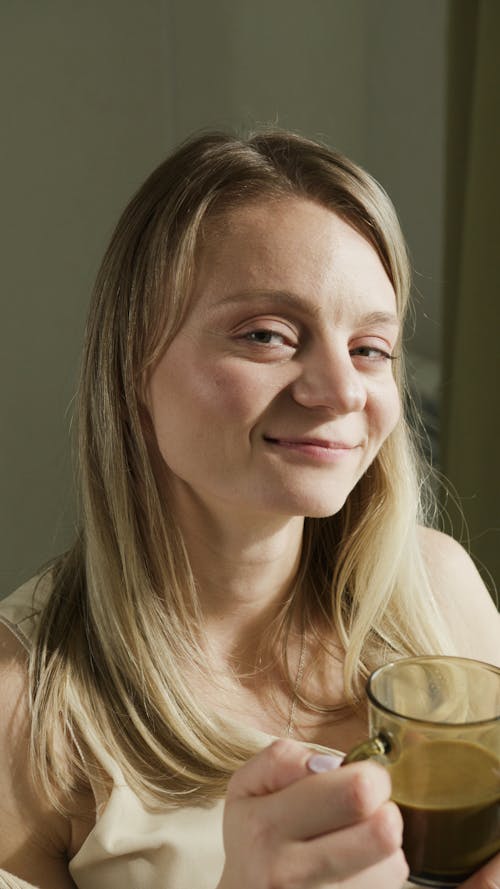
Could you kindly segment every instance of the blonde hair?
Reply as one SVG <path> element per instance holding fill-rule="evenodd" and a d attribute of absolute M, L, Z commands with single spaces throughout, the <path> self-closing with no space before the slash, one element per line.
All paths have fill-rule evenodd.
<path fill-rule="evenodd" d="M 53 592 L 41 615 L 31 666 L 33 712 L 32 763 L 43 789 L 55 804 L 81 782 L 107 783 L 97 752 L 104 750 L 120 767 L 127 782 L 146 803 L 204 800 L 222 792 L 229 776 L 255 749 L 204 706 L 184 680 L 183 663 L 201 664 L 202 625 L 196 589 L 185 546 L 160 484 L 162 470 L 143 396 L 143 380 L 180 328 L 188 305 L 200 239 L 209 221 L 242 202 L 289 195 L 302 196 L 333 210 L 361 233 L 375 249 L 394 287 L 399 317 L 405 317 L 410 285 L 409 261 L 396 215 L 384 190 L 362 169 L 324 146 L 288 133 L 264 131 L 245 140 L 215 132 L 189 140 L 151 175 L 126 208 L 115 231 L 98 276 L 88 321 L 78 401 L 78 458 L 82 514 L 81 533 L 73 548 L 52 567 Z M 449 643 L 435 607 L 418 546 L 417 523 L 423 520 L 418 462 L 407 423 L 403 417 L 339 513 L 327 519 L 307 519 L 299 582 L 305 632 L 328 651 L 328 627 L 336 630 L 343 647 L 346 702 L 357 704 L 369 670 L 390 656 L 444 650 Z M 285 606 L 278 631 L 285 668 L 287 626 L 296 601 L 292 596 Z M 401 361 L 395 371 L 402 397 L 405 388 Z"/>

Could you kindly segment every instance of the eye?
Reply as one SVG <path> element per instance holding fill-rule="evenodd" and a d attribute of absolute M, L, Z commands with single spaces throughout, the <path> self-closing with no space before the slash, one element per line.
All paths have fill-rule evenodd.
<path fill-rule="evenodd" d="M 243 339 L 255 343 L 265 345 L 291 345 L 287 341 L 285 335 L 269 329 L 260 329 L 247 332 L 243 335 Z"/>
<path fill-rule="evenodd" d="M 351 355 L 365 358 L 371 361 L 390 361 L 395 360 L 395 356 L 384 350 L 373 346 L 365 345 L 351 350 Z"/>

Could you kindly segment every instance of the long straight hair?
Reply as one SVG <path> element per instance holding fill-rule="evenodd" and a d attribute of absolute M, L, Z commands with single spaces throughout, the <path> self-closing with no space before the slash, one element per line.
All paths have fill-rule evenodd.
<path fill-rule="evenodd" d="M 164 489 L 162 467 L 145 404 L 144 381 L 181 326 L 189 304 L 200 241 L 213 219 L 246 202 L 298 195 L 334 211 L 362 235 L 376 251 L 393 286 L 401 323 L 406 314 L 410 285 L 408 255 L 393 206 L 382 188 L 362 168 L 324 146 L 284 132 L 261 132 L 245 140 L 214 132 L 191 139 L 154 171 L 129 204 L 118 223 L 98 276 L 88 319 L 78 398 L 78 464 L 81 504 L 81 532 L 73 547 L 51 567 L 52 592 L 41 614 L 30 668 L 33 710 L 32 763 L 43 789 L 55 804 L 81 782 L 106 785 L 109 779 L 102 767 L 103 751 L 117 763 L 127 782 L 145 803 L 193 802 L 222 794 L 229 775 L 254 751 L 251 743 L 204 705 L 185 680 L 184 663 L 203 671 L 203 629 L 197 592 L 184 543 Z M 417 525 L 424 519 L 421 494 L 424 486 L 408 423 L 404 415 L 338 513 L 330 518 L 306 519 L 302 559 L 297 580 L 305 633 L 329 654 L 328 629 L 337 634 L 344 651 L 345 700 L 351 706 L 360 701 L 365 677 L 374 666 L 390 656 L 445 650 L 450 644 L 435 605 L 418 546 Z M 284 607 L 278 633 L 284 673 L 290 613 L 298 602 L 291 597 Z M 405 385 L 402 361 L 394 370 L 403 402 Z"/>

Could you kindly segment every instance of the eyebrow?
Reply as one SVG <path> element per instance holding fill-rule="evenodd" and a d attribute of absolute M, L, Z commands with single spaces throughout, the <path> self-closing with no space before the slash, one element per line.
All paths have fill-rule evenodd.
<path fill-rule="evenodd" d="M 286 291 L 264 290 L 255 291 L 248 291 L 232 294 L 222 299 L 219 305 L 236 304 L 243 302 L 250 298 L 256 301 L 270 299 L 295 309 L 315 319 L 319 318 L 321 314 L 321 308 L 311 305 L 307 300 L 295 293 Z M 363 315 L 357 319 L 357 323 L 370 326 L 383 325 L 388 325 L 396 328 L 400 328 L 400 321 L 394 312 L 375 310 Z"/>
<path fill-rule="evenodd" d="M 360 319 L 361 322 L 370 326 L 380 324 L 385 325 L 389 325 L 400 328 L 400 322 L 395 313 L 383 311 L 373 311 L 363 315 Z"/>

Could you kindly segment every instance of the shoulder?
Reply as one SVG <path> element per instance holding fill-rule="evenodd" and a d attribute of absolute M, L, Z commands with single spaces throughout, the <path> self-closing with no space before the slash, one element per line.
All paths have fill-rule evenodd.
<path fill-rule="evenodd" d="M 494 602 L 483 581 L 472 559 L 462 545 L 448 535 L 433 529 L 420 527 L 419 532 L 420 547 L 434 595 L 438 605 L 449 627 L 459 654 L 468 657 L 472 657 L 500 665 L 500 616 Z"/>
<path fill-rule="evenodd" d="M 7 626 L 0 624 L 0 711 L 2 715 L 0 722 L 0 822 L 2 826 L 0 833 L 0 867 L 6 867 L 19 876 L 43 886 L 49 885 L 63 889 L 73 885 L 67 873 L 66 854 L 70 839 L 70 824 L 39 797 L 30 776 L 29 751 L 30 717 L 28 679 L 28 654 L 24 645 Z"/>
<path fill-rule="evenodd" d="M 40 613 L 50 597 L 53 587 L 52 569 L 49 569 L 29 580 L 5 598 L 0 600 L 0 623 L 6 624 L 14 635 L 21 641 L 25 648 L 29 648 L 35 635 Z"/>

